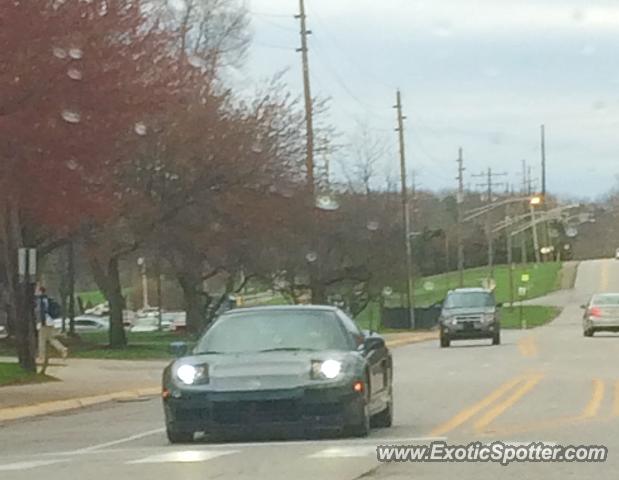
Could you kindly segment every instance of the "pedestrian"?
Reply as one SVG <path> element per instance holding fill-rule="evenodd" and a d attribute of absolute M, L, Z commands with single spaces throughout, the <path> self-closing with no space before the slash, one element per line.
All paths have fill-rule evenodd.
<path fill-rule="evenodd" d="M 44 287 L 40 287 L 37 297 L 37 312 L 38 320 L 40 325 L 38 337 L 39 350 L 38 352 L 40 361 L 43 365 L 47 365 L 48 361 L 48 345 L 58 351 L 63 359 L 66 359 L 68 355 L 68 349 L 57 338 L 57 333 L 54 327 L 52 318 L 50 314 L 50 306 L 51 302 Z"/>

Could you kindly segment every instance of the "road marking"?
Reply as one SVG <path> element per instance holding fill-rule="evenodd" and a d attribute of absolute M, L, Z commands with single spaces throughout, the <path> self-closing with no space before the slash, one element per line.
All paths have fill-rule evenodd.
<path fill-rule="evenodd" d="M 604 260 L 601 275 L 601 284 L 600 289 L 604 292 L 608 290 L 609 282 L 609 262 Z"/>
<path fill-rule="evenodd" d="M 591 398 L 589 402 L 585 407 L 579 418 L 585 419 L 592 418 L 596 416 L 600 408 L 602 402 L 604 398 L 605 384 L 601 379 L 594 379 L 592 383 L 593 390 Z"/>
<path fill-rule="evenodd" d="M 515 387 L 524 380 L 525 376 L 521 375 L 503 384 L 489 394 L 477 403 L 463 410 L 446 422 L 433 429 L 430 435 L 435 436 L 443 435 L 462 425 L 475 415 L 499 399 Z"/>
<path fill-rule="evenodd" d="M 538 351 L 537 344 L 535 337 L 531 334 L 518 340 L 518 347 L 521 355 L 525 357 L 530 358 L 537 356 Z"/>
<path fill-rule="evenodd" d="M 492 422 L 510 408 L 514 406 L 517 402 L 533 389 L 541 380 L 543 378 L 543 374 L 539 373 L 528 379 L 524 383 L 505 399 L 491 409 L 476 422 L 474 426 L 477 433 L 482 433 L 486 428 Z"/>
<path fill-rule="evenodd" d="M 134 435 L 117 440 L 94 445 L 73 451 L 75 452 L 69 452 L 73 454 L 78 454 L 90 452 L 121 444 L 126 443 L 144 438 L 150 436 L 162 433 L 166 430 L 161 428 L 159 429 L 153 430 Z"/>
<path fill-rule="evenodd" d="M 8 464 L 0 465 L 0 471 L 18 471 L 36 468 L 69 461 L 70 460 L 61 459 L 59 460 L 46 460 L 28 461 L 12 463 Z"/>
<path fill-rule="evenodd" d="M 219 457 L 239 453 L 239 450 L 219 450 L 215 451 L 211 450 L 183 450 L 157 455 L 150 456 L 137 460 L 125 462 L 125 464 L 146 464 L 169 463 L 194 463 L 205 462 Z"/>
<path fill-rule="evenodd" d="M 333 447 L 321 450 L 320 451 L 308 456 L 307 458 L 356 458 L 372 456 L 376 456 L 377 447 L 375 446 L 364 445 L 355 447 L 351 446 L 347 447 Z"/>
<path fill-rule="evenodd" d="M 616 381 L 614 391 L 614 398 L 612 414 L 615 417 L 619 416 L 619 381 Z"/>

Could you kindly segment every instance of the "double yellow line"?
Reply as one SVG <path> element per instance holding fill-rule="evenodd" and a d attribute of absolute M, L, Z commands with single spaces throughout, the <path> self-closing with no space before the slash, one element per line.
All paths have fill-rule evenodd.
<path fill-rule="evenodd" d="M 519 376 L 514 378 L 500 386 L 478 402 L 455 415 L 451 419 L 435 428 L 430 434 L 432 436 L 442 436 L 452 431 L 466 423 L 482 411 L 486 411 L 473 425 L 476 432 L 481 433 L 485 432 L 490 424 L 506 411 L 512 407 L 536 386 L 543 379 L 543 374 L 539 373 L 532 373 Z"/>

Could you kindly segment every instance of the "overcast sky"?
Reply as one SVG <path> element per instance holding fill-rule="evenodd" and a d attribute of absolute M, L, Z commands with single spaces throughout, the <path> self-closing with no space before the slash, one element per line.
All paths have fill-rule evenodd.
<path fill-rule="evenodd" d="M 313 94 L 332 98 L 330 120 L 345 137 L 359 120 L 366 123 L 392 146 L 391 154 L 384 158 L 383 172 L 397 174 L 395 119 L 393 107 L 397 87 L 402 91 L 406 121 L 408 167 L 417 171 L 423 188 L 440 189 L 455 186 L 457 147 L 464 147 L 468 183 L 478 183 L 469 176 L 491 166 L 497 171 L 510 172 L 509 182 L 520 185 L 522 158 L 532 163 L 535 177 L 539 177 L 540 150 L 539 127 L 543 122 L 547 127 L 548 187 L 551 192 L 565 195 L 598 196 L 613 186 L 619 165 L 619 0 L 307 0 L 308 27 L 314 32 L 309 41 Z M 241 78 L 260 79 L 288 68 L 285 79 L 294 92 L 302 93 L 298 28 L 298 0 L 248 0 L 255 40 Z"/>

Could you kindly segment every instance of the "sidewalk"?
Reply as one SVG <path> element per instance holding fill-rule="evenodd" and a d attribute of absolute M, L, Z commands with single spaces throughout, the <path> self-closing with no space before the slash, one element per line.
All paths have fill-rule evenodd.
<path fill-rule="evenodd" d="M 112 401 L 119 401 L 142 397 L 159 395 L 162 371 L 169 362 L 160 360 L 154 361 L 141 361 L 70 359 L 64 361 L 54 359 L 46 374 L 61 380 L 37 384 L 0 387 L 0 424 L 4 421 L 13 420 L 66 411 Z M 386 334 L 385 339 L 390 348 L 431 340 L 437 338 L 437 332 L 425 332 L 418 332 Z M 14 358 L 0 358 L 1 362 L 15 362 Z"/>
<path fill-rule="evenodd" d="M 133 361 L 70 359 L 63 361 L 54 359 L 47 371 L 47 374 L 60 380 L 37 384 L 0 387 L 0 422 L 10 420 L 69 410 L 111 401 L 159 394 L 162 371 L 168 362 L 164 361 Z M 15 358 L 0 358 L 4 362 L 13 362 Z"/>

